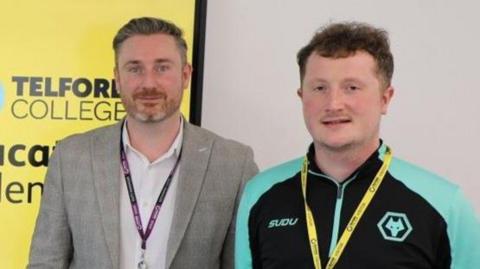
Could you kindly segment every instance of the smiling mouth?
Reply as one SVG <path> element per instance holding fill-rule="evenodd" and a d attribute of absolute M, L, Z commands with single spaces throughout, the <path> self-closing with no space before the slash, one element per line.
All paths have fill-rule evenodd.
<path fill-rule="evenodd" d="M 140 100 L 147 100 L 145 101 L 154 100 L 163 99 L 163 96 L 142 96 L 137 98 Z"/>
<path fill-rule="evenodd" d="M 324 120 L 323 119 L 322 124 L 329 126 L 332 126 L 337 125 L 349 123 L 352 121 L 348 119 L 333 119 L 331 120 Z"/>
<path fill-rule="evenodd" d="M 136 99 L 142 102 L 157 102 L 157 101 L 166 99 L 166 96 L 163 94 L 140 94 L 136 96 L 133 97 Z"/>

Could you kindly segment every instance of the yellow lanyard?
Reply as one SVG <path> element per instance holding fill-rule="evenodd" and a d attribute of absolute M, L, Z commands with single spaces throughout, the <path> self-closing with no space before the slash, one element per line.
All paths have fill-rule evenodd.
<path fill-rule="evenodd" d="M 363 197 L 342 234 L 342 235 L 335 248 L 326 266 L 326 269 L 330 269 L 334 268 L 357 225 L 378 189 L 383 180 L 392 159 L 392 153 L 389 147 L 387 146 L 383 164 L 377 173 L 374 179 L 365 193 Z M 306 221 L 310 247 L 315 268 L 322 269 L 316 228 L 312 212 L 308 205 L 306 195 L 308 167 L 308 158 L 305 156 L 302 167 L 301 174 L 302 191 L 304 202 L 306 217 Z"/>

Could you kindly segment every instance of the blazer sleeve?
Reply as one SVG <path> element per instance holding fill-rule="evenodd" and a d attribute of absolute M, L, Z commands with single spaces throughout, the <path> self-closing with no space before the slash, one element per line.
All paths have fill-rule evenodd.
<path fill-rule="evenodd" d="M 239 189 L 236 196 L 234 215 L 232 219 L 224 245 L 222 255 L 222 269 L 229 269 L 234 268 L 234 245 L 236 225 L 236 217 L 240 199 L 242 193 L 246 183 L 249 180 L 258 173 L 259 170 L 257 165 L 254 161 L 253 153 L 252 149 L 248 146 L 245 156 L 245 160 L 243 166 L 240 185 Z"/>
<path fill-rule="evenodd" d="M 60 143 L 56 148 L 51 157 L 44 184 L 44 188 L 39 213 L 37 218 L 30 249 L 28 269 L 57 268 L 68 268 L 72 254 L 72 240 L 64 204 L 64 193 L 62 180 L 61 147 Z"/>

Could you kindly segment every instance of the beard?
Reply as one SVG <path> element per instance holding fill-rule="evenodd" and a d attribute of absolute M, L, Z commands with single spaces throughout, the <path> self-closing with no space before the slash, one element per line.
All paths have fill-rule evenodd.
<path fill-rule="evenodd" d="M 175 96 L 174 98 L 170 98 L 164 91 L 160 91 L 156 89 L 145 89 L 133 94 L 130 98 L 122 96 L 122 101 L 128 115 L 129 116 L 143 123 L 156 123 L 164 121 L 179 111 L 184 92 L 182 90 L 180 96 Z"/>

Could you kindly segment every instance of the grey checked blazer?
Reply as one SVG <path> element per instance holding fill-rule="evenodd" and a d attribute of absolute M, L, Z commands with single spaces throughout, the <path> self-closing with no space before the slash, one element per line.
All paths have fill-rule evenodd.
<path fill-rule="evenodd" d="M 124 184 L 120 174 L 119 148 L 120 144 L 120 123 L 110 126 L 96 129 L 86 133 L 69 137 L 58 144 L 51 158 L 44 187 L 44 191 L 32 241 L 28 268 L 34 269 L 39 268 L 118 269 L 120 246 L 119 240 L 120 229 L 119 208 L 120 184 Z M 183 150 L 172 227 L 168 242 L 167 260 L 167 268 L 178 269 L 199 268 L 204 269 L 233 268 L 233 249 L 235 213 L 244 183 L 258 172 L 258 168 L 254 162 L 252 150 L 248 147 L 234 141 L 224 139 L 208 131 L 184 122 Z"/>

